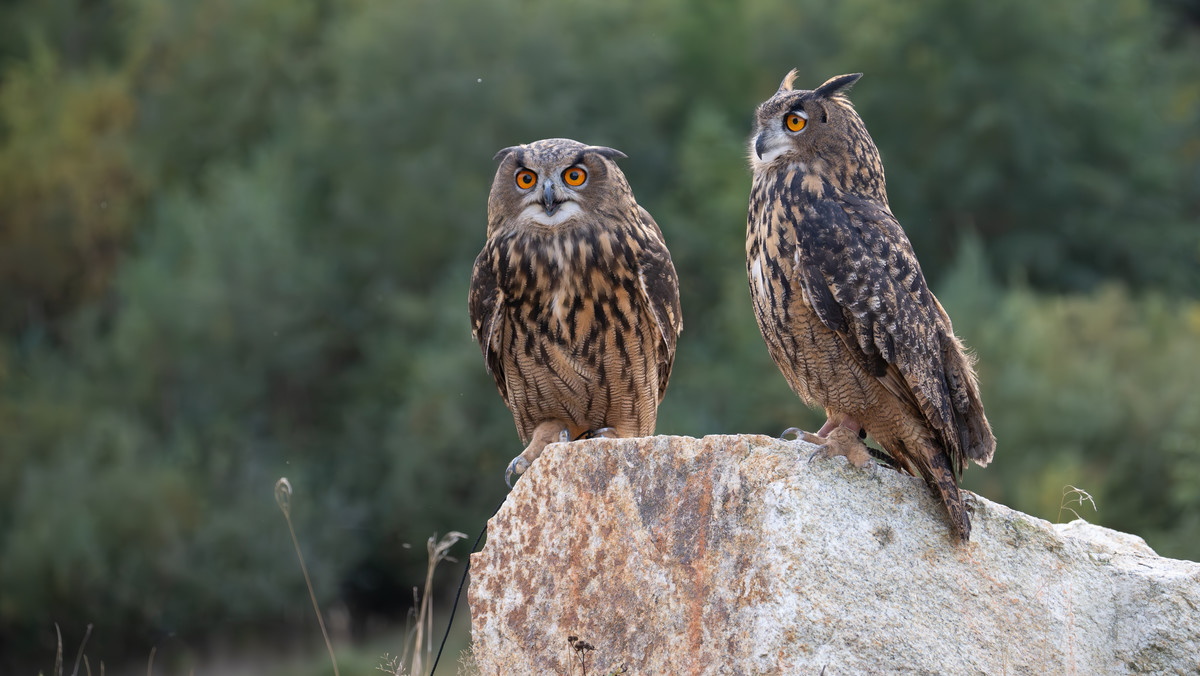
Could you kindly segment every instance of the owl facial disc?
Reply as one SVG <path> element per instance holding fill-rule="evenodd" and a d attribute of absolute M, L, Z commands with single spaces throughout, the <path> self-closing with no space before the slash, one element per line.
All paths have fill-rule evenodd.
<path fill-rule="evenodd" d="M 753 155 L 751 159 L 754 165 L 769 165 L 781 156 L 789 151 L 791 147 L 787 140 L 781 133 L 777 133 L 770 130 L 763 130 L 755 136 L 753 144 Z"/>
<path fill-rule="evenodd" d="M 559 185 L 553 177 L 549 176 L 542 179 L 542 187 L 540 197 L 528 203 L 524 210 L 523 216 L 540 225 L 551 227 L 558 226 L 571 220 L 582 213 L 582 209 L 572 195 L 572 191 Z"/>
<path fill-rule="evenodd" d="M 525 206 L 520 216 L 537 225 L 548 227 L 557 227 L 574 219 L 582 214 L 582 209 L 575 201 L 557 201 L 551 211 L 541 199 Z"/>

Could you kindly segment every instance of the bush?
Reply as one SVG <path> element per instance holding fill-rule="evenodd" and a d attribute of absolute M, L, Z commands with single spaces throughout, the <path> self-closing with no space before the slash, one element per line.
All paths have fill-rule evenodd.
<path fill-rule="evenodd" d="M 968 247 L 956 273 L 948 277 L 941 299 L 955 322 L 955 329 L 977 353 L 985 407 L 999 442 L 992 466 L 968 471 L 965 484 L 988 497 L 1044 518 L 1058 521 L 1064 485 L 1073 484 L 1093 494 L 1099 511 L 1081 514 L 1090 521 L 1142 535 L 1162 555 L 1200 560 L 1200 524 L 1191 516 L 1199 505 L 1193 483 L 1200 461 L 1200 397 L 1189 374 L 1200 361 L 1200 302 L 1168 300 L 1156 294 L 1134 295 L 1114 284 L 1088 295 L 1042 296 L 1022 288 L 1002 292 L 980 275 L 979 249 Z"/>

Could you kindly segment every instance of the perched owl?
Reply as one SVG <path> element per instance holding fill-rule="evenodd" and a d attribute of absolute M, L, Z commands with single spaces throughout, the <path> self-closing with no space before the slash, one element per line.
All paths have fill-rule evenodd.
<path fill-rule="evenodd" d="M 511 462 L 505 476 L 523 472 L 540 454 L 547 443 L 596 435 L 628 437 L 651 435 L 671 371 L 677 339 L 682 327 L 677 275 L 660 230 L 648 212 L 637 204 L 627 180 L 614 161 L 626 156 L 617 150 L 562 139 L 550 139 L 503 149 L 494 157 L 500 163 L 489 195 L 487 241 L 475 263 L 468 300 L 473 330 L 501 396 L 512 412 L 525 451 Z"/>
<path fill-rule="evenodd" d="M 747 271 L 756 317 L 767 348 L 793 390 L 809 405 L 823 407 L 829 419 L 817 434 L 801 433 L 802 438 L 823 445 L 820 455 L 845 455 L 859 467 L 870 460 L 862 439 L 868 431 L 900 470 L 922 476 L 947 507 L 952 533 L 962 541 L 969 540 L 970 521 L 957 485 L 968 459 L 985 466 L 993 457 L 995 441 L 982 407 L 972 361 L 955 335 L 948 315 L 928 288 L 907 236 L 889 209 L 882 164 L 876 146 L 845 93 L 862 74 L 838 75 L 812 91 L 793 89 L 794 70 L 785 77 L 776 94 L 759 106 L 750 151 L 753 180 L 747 220 Z"/>

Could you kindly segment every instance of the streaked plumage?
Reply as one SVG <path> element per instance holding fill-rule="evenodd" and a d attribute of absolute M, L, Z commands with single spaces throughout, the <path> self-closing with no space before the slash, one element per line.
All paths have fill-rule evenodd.
<path fill-rule="evenodd" d="M 993 456 L 995 441 L 981 403 L 972 361 L 954 334 L 949 317 L 929 289 L 906 235 L 888 207 L 883 168 L 875 145 L 845 92 L 861 75 L 839 75 L 812 91 L 793 90 L 794 70 L 784 80 L 776 94 L 758 108 L 750 158 L 753 172 L 747 231 L 747 269 L 756 316 L 768 350 L 793 390 L 809 405 L 825 408 L 829 420 L 819 433 L 827 454 L 845 454 L 862 462 L 866 457 L 857 433 L 865 429 L 902 470 L 922 476 L 947 506 L 952 532 L 964 542 L 970 535 L 970 521 L 957 485 L 968 459 L 985 466 Z"/>
<path fill-rule="evenodd" d="M 636 201 L 615 160 L 626 156 L 618 151 L 565 139 L 549 139 L 501 150 L 495 158 L 500 162 L 489 197 L 487 241 L 475 263 L 469 299 L 472 328 L 500 394 L 512 412 L 519 435 L 528 448 L 510 464 L 509 472 L 523 472 L 548 442 L 595 433 L 625 437 L 653 434 L 658 410 L 670 376 L 677 337 L 682 327 L 677 277 L 658 225 Z"/>

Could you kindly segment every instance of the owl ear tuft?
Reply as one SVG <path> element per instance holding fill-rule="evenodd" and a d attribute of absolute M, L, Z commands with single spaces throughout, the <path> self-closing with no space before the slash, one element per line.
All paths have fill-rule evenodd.
<path fill-rule="evenodd" d="M 511 146 L 502 149 L 495 154 L 493 158 L 493 162 L 500 162 L 504 160 L 509 154 L 519 149 L 519 146 Z"/>
<path fill-rule="evenodd" d="M 798 74 L 798 70 L 794 68 L 787 73 L 781 82 L 777 91 L 776 94 L 793 90 L 793 84 Z"/>
<path fill-rule="evenodd" d="M 854 73 L 832 77 L 815 90 L 814 93 L 817 96 L 828 98 L 838 94 L 846 94 L 853 85 L 862 77 L 862 73 Z"/>
<path fill-rule="evenodd" d="M 620 151 L 609 147 L 599 146 L 587 146 L 584 150 L 584 152 L 598 154 L 611 160 L 626 159 L 627 155 Z"/>

